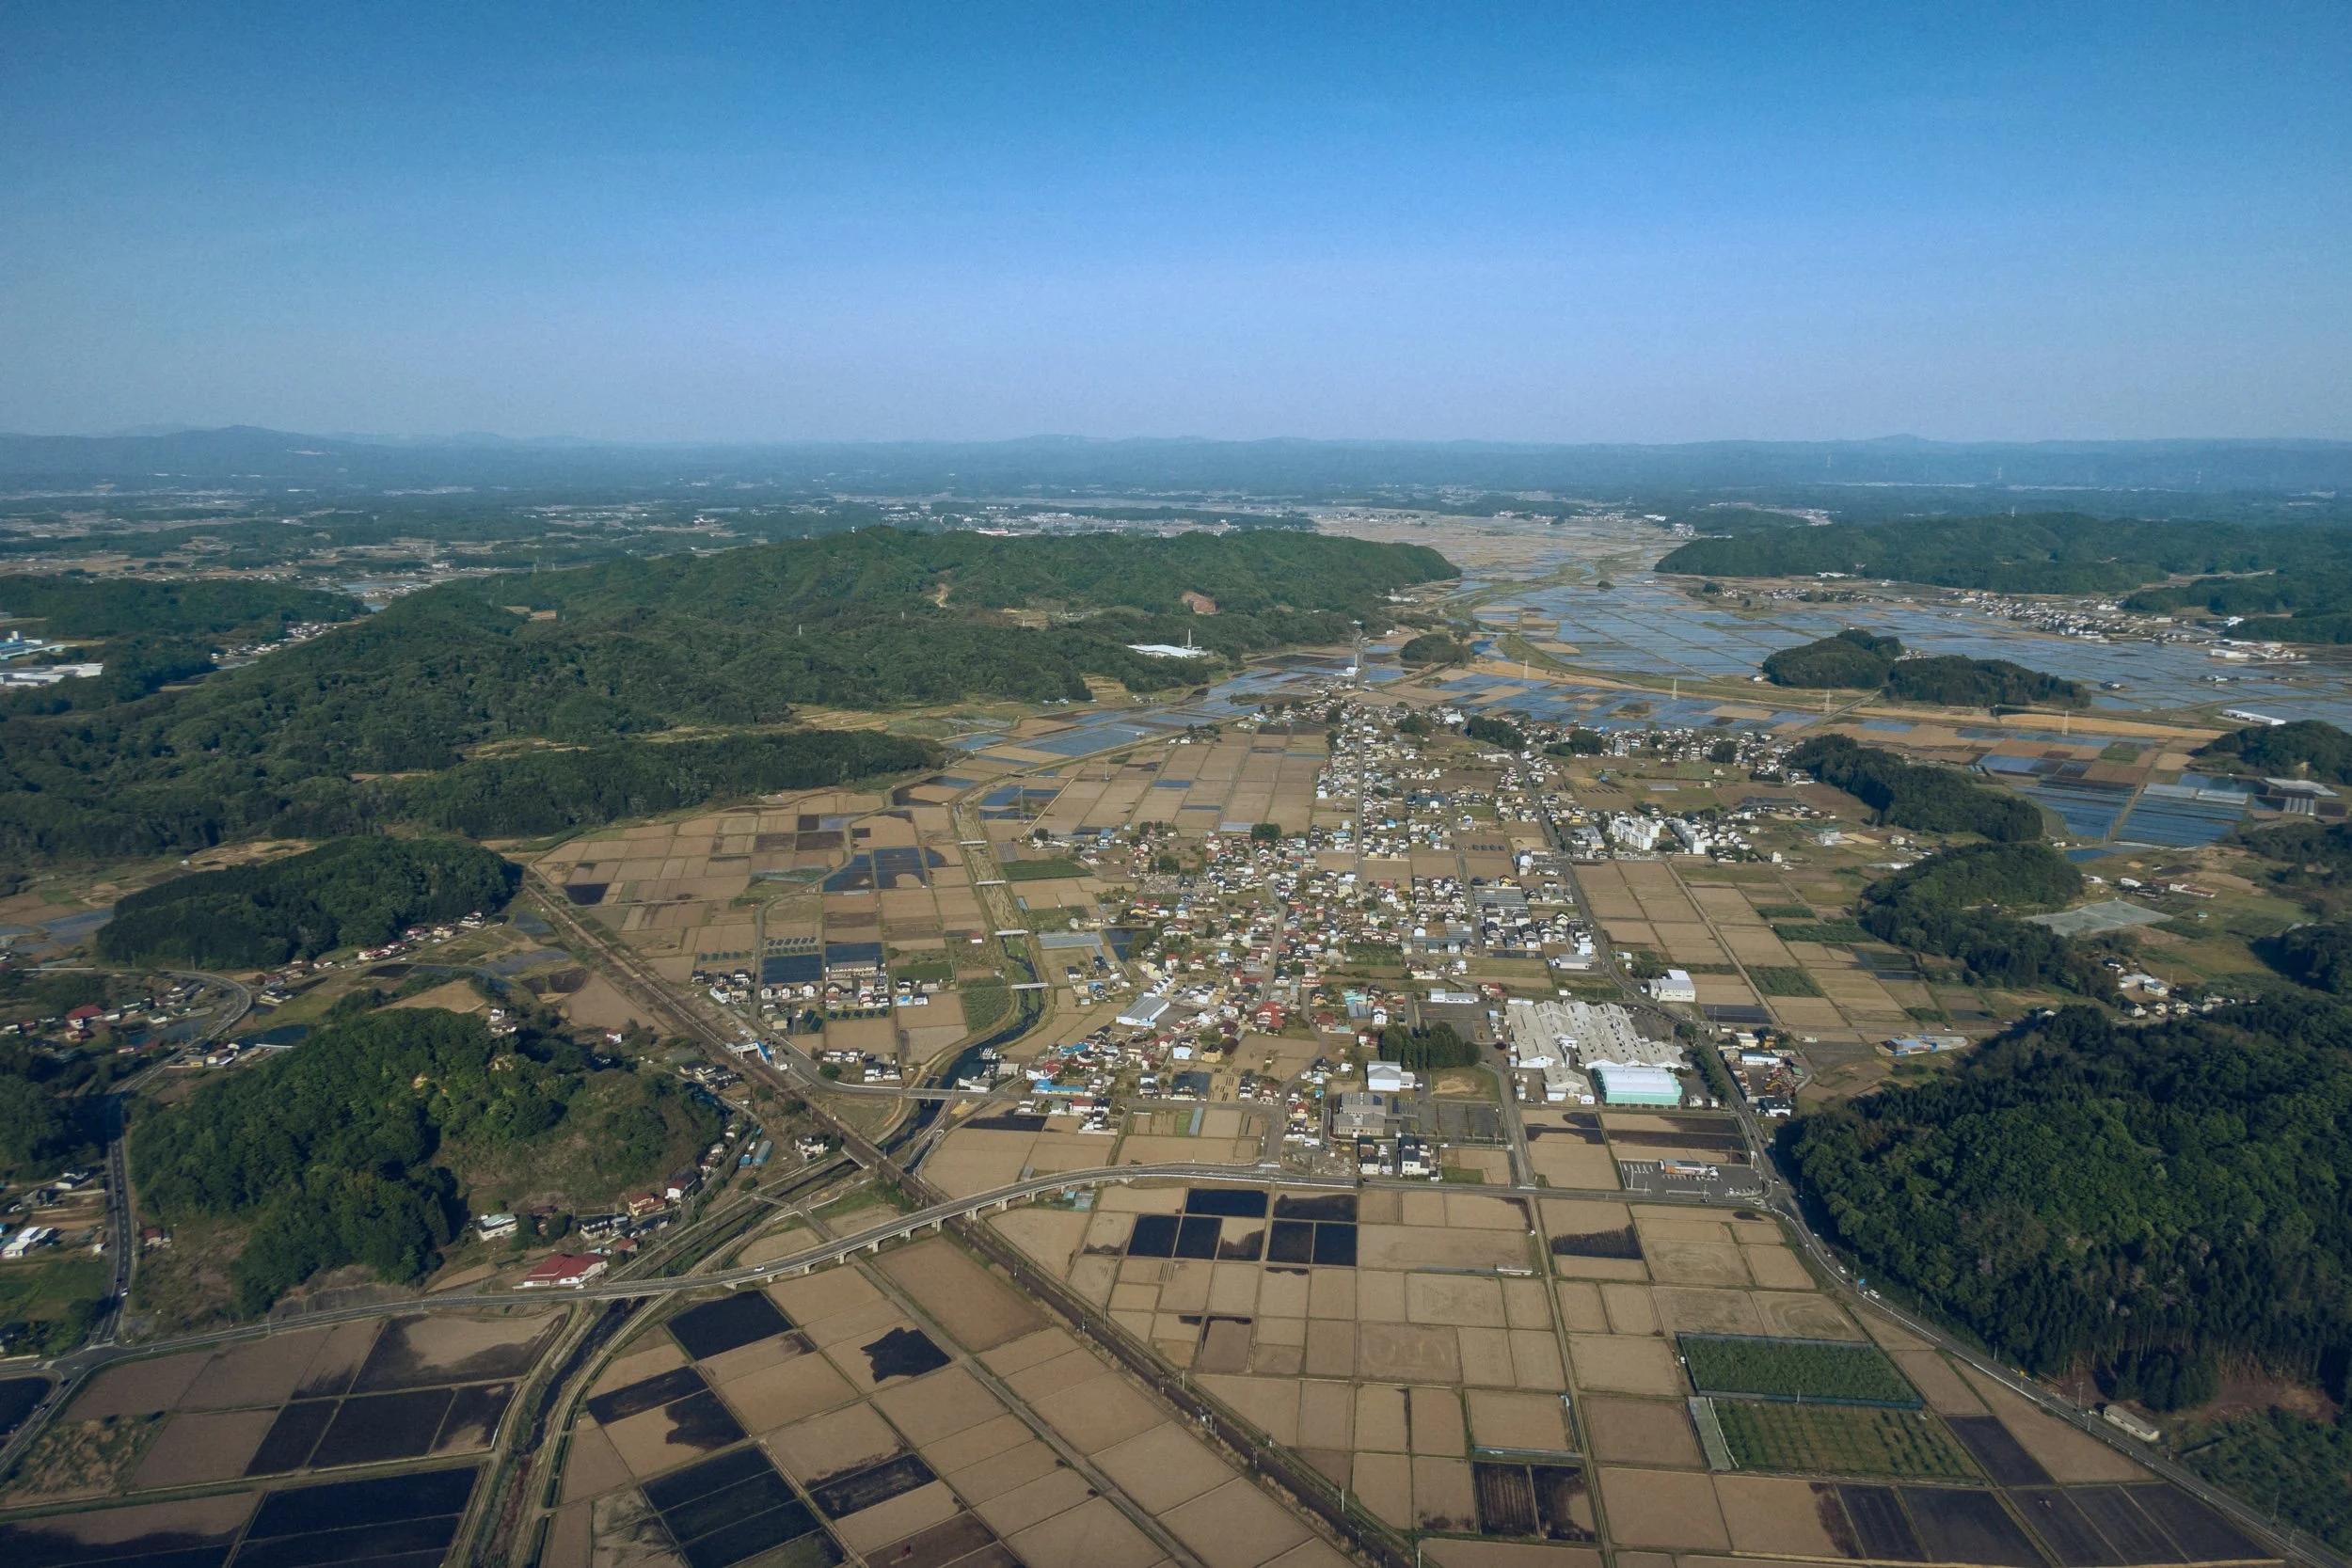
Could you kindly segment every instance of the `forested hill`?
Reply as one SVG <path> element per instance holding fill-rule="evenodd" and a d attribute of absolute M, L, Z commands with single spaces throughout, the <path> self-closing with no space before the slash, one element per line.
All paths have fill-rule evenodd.
<path fill-rule="evenodd" d="M 364 621 L 182 689 L 78 712 L 0 714 L 0 856 L 145 854 L 269 831 L 317 837 L 405 818 L 479 835 L 539 832 L 700 802 L 694 789 L 739 794 L 807 786 L 929 764 L 933 749 L 884 735 L 775 732 L 802 703 L 864 708 L 986 698 L 1088 701 L 1089 675 L 1152 691 L 1199 682 L 1211 668 L 1133 653 L 1129 642 L 1184 641 L 1236 656 L 1288 643 L 1346 641 L 1359 620 L 1378 630 L 1389 593 L 1455 573 L 1429 549 L 1269 530 L 1224 536 L 1007 538 L 873 531 L 712 554 L 460 581 L 407 596 Z M 469 759 L 473 747 L 534 740 L 592 749 Z M 649 745 L 642 736 L 679 727 L 765 733 Z M 1170 612 L 1188 590 L 1216 601 L 1217 613 Z M 384 784 L 355 784 L 375 775 L 419 775 Z"/>
<path fill-rule="evenodd" d="M 240 631 L 272 635 L 292 622 L 343 622 L 364 612 L 364 604 L 349 595 L 262 579 L 163 580 L 13 575 L 0 577 L 0 613 L 43 621 L 40 630 L 51 637 L 212 636 Z"/>
<path fill-rule="evenodd" d="M 1891 1087 L 1796 1122 L 1782 1134 L 1782 1151 L 1809 1202 L 1875 1278 L 1883 1275 L 2037 1373 L 2095 1367 L 2114 1392 L 2169 1409 L 2209 1399 L 2224 1362 L 2251 1363 L 2305 1382 L 2342 1384 L 2352 1331 L 2352 1011 L 2332 1005 L 2266 1002 L 2138 1028 L 2116 1028 L 2096 1008 L 2072 1006 L 2005 1036 L 1931 1084 Z"/>
<path fill-rule="evenodd" d="M 520 877 L 516 869 L 489 850 L 457 841 L 375 837 L 341 840 L 284 859 L 180 877 L 124 896 L 96 940 L 102 956 L 121 962 L 254 968 L 313 957 L 339 947 L 381 945 L 414 923 L 451 920 L 504 907 Z"/>
<path fill-rule="evenodd" d="M 673 1077 L 601 1064 L 564 1037 L 528 1029 L 507 1040 L 490 1035 L 482 1018 L 431 1009 L 389 1009 L 328 1025 L 298 1050 L 205 1084 L 183 1101 L 146 1114 L 130 1147 L 143 1198 L 168 1221 L 206 1218 L 244 1227 L 246 1238 L 230 1271 L 240 1314 L 253 1314 L 317 1271 L 359 1262 L 391 1282 L 416 1281 L 473 1211 L 502 1207 L 513 1194 L 465 1194 L 463 1174 L 474 1168 L 529 1168 L 569 1201 L 607 1201 L 677 1166 L 716 1135 L 720 1117 Z"/>
<path fill-rule="evenodd" d="M 964 531 L 921 533 L 878 529 L 713 555 L 624 562 L 525 579 L 502 579 L 518 598 L 574 617 L 653 610 L 728 623 L 782 614 L 855 617 L 923 605 L 953 610 L 1042 607 L 1172 613 L 1185 611 L 1184 594 L 1206 595 L 1222 615 L 1325 610 L 1358 617 L 1376 613 L 1391 592 L 1459 574 L 1436 549 L 1286 531 L 1259 531 L 1223 535 L 1196 531 L 1166 537 L 1106 533 L 1003 538 Z"/>
<path fill-rule="evenodd" d="M 27 630 L 64 644 L 57 650 L 70 660 L 102 662 L 103 674 L 34 691 L 16 690 L 0 697 L 0 711 L 40 712 L 103 706 L 141 698 L 163 685 L 212 673 L 215 654 L 246 641 L 276 642 L 296 623 L 338 623 L 364 614 L 366 605 L 350 595 L 259 578 L 151 579 L 123 577 L 0 575 L 0 612 L 30 623 L 10 630 Z"/>
<path fill-rule="evenodd" d="M 1880 686 L 1900 700 L 1951 706 L 2017 705 L 2046 703 L 2072 707 L 2089 705 L 2089 693 L 2077 683 L 2003 660 L 1971 658 L 1960 656 L 1907 656 L 1899 640 L 1850 628 L 1812 643 L 1774 652 L 1762 662 L 1763 673 L 1772 684 L 1798 689 L 1867 689 Z"/>
<path fill-rule="evenodd" d="M 2352 783 L 2352 734 L 2322 721 L 2295 721 L 2283 724 L 2249 726 L 2222 735 L 2193 753 L 2211 767 L 2268 776 L 2304 776 L 2338 784 Z"/>
<path fill-rule="evenodd" d="M 1695 539 L 1661 559 L 1659 571 L 1711 577 L 1781 577 L 1833 573 L 2009 593 L 2122 593 L 2180 574 L 2271 572 L 2352 564 L 2352 542 L 2335 531 L 2288 526 L 2259 528 L 2222 524 L 2106 519 L 2069 512 L 2015 515 L 1906 519 L 1868 527 L 1845 524 L 1757 529 L 1730 537 Z"/>

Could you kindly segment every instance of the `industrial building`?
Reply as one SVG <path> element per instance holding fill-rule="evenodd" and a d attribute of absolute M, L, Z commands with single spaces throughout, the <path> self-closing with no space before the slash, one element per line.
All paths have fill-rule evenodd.
<path fill-rule="evenodd" d="M 1518 1067 L 1540 1069 L 1546 1060 L 1560 1059 L 1588 1068 L 1602 1062 L 1664 1067 L 1679 1066 L 1683 1058 L 1682 1047 L 1673 1040 L 1654 1040 L 1642 1036 L 1628 1009 L 1613 1004 L 1514 999 L 1506 1004 L 1505 1032 Z"/>
<path fill-rule="evenodd" d="M 1549 1103 L 1595 1104 L 1596 1097 L 1588 1076 L 1564 1060 L 1546 1060 L 1541 1069 L 1546 1101 Z"/>
<path fill-rule="evenodd" d="M 1379 1094 L 1350 1090 L 1340 1095 L 1331 1118 L 1331 1133 L 1335 1138 L 1378 1136 L 1386 1131 L 1388 1119 L 1387 1102 Z"/>
<path fill-rule="evenodd" d="M 1541 1073 L 1546 1102 L 1593 1104 L 1597 1099 L 1591 1077 L 1604 1065 L 1668 1070 L 1682 1064 L 1684 1051 L 1677 1041 L 1650 1039 L 1641 1035 L 1629 1011 L 1613 1004 L 1512 999 L 1506 1006 L 1505 1030 L 1516 1067 Z"/>
<path fill-rule="evenodd" d="M 1136 998 L 1118 1014 L 1115 1022 L 1121 1026 L 1139 1029 L 1154 1028 L 1169 1006 L 1169 1000 L 1166 996 L 1143 995 Z"/>
<path fill-rule="evenodd" d="M 1885 1044 L 1891 1054 L 1901 1056 L 1962 1050 L 1968 1043 L 1965 1037 L 1955 1035 L 1915 1035 L 1892 1037 Z"/>
<path fill-rule="evenodd" d="M 1673 1072 L 1662 1068 L 1597 1063 L 1592 1069 L 1603 1104 L 1676 1107 L 1683 1102 L 1682 1085 Z"/>

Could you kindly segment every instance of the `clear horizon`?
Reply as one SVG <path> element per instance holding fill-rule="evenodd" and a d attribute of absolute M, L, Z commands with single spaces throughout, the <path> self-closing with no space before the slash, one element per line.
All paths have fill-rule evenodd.
<path fill-rule="evenodd" d="M 2352 97 L 2341 90 L 2352 10 L 2277 5 L 2007 6 L 1977 10 L 1697 6 L 1620 12 L 1492 6 L 1438 16 L 1401 8 L 714 8 L 688 17 L 606 6 L 503 10 L 96 6 L 0 14 L 0 431 L 56 435 L 227 426 L 644 442 L 989 441 L 1036 436 L 1671 444 L 1710 440 L 2346 439 L 2352 428 Z"/>

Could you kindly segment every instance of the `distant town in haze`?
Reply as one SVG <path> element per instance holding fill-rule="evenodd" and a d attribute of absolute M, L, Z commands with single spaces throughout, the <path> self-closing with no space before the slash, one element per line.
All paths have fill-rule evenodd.
<path fill-rule="evenodd" d="M 107 1568 L 2352 1568 L 2352 405 L 2344 401 L 2341 20 L 2300 9 L 1755 18 L 1026 10 L 577 13 L 558 36 L 457 11 L 197 19 L 129 5 L 0 18 L 9 210 L 0 370 L 0 1562 Z"/>

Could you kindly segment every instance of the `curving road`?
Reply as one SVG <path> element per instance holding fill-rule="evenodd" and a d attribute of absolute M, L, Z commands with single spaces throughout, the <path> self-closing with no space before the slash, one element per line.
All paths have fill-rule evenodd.
<path fill-rule="evenodd" d="M 232 1004 L 199 1034 L 120 1084 L 109 1093 L 104 1110 L 107 1132 L 105 1160 L 108 1204 L 108 1235 L 113 1262 L 106 1306 L 93 1329 L 93 1341 L 109 1345 L 118 1339 L 133 1280 L 139 1246 L 127 1158 L 125 1106 L 130 1096 L 189 1052 L 221 1037 L 250 1011 L 253 994 L 248 987 L 228 976 L 194 972 L 154 971 L 174 977 L 227 990 Z"/>
<path fill-rule="evenodd" d="M 739 1289 L 814 1270 L 957 1219 L 973 1217 L 1043 1195 L 1151 1180 L 1277 1183 L 1285 1187 L 1353 1192 L 1366 1186 L 1423 1187 L 1426 1183 L 1374 1182 L 1307 1177 L 1268 1168 L 1222 1164 L 1166 1164 L 1096 1167 L 1043 1176 L 917 1209 L 888 1221 L 765 1263 L 707 1274 L 593 1282 L 577 1288 L 525 1289 L 475 1287 L 308 1313 L 281 1320 L 128 1346 L 96 1343 L 48 1363 L 51 1368 L 77 1378 L 112 1360 L 165 1354 L 338 1323 L 423 1311 L 466 1310 L 539 1301 L 561 1306 L 578 1302 L 639 1299 L 714 1288 Z M 1623 1200 L 1623 1191 L 1525 1187 L 1501 1190 L 1525 1196 Z M 1752 1208 L 1752 1199 L 1670 1194 L 1647 1200 L 1702 1207 Z"/>

